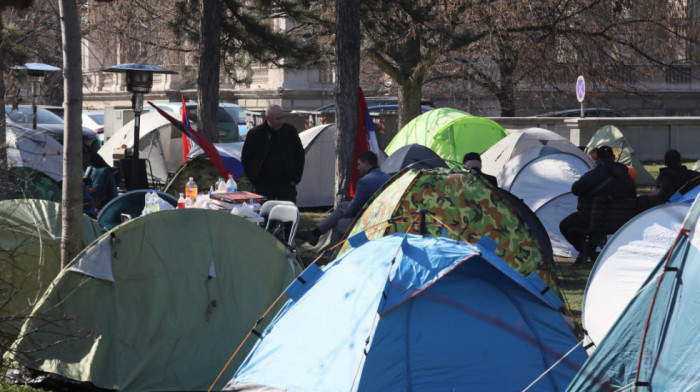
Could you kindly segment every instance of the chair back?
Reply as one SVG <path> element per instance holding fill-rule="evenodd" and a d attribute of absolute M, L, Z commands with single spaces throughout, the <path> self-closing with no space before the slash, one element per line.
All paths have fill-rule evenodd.
<path fill-rule="evenodd" d="M 300 214 L 298 208 L 294 205 L 280 204 L 275 206 L 270 210 L 267 221 L 266 228 L 267 232 L 271 227 L 272 222 L 276 222 L 291 223 L 291 228 L 288 237 L 288 245 L 293 248 L 294 244 L 294 239 L 300 219 Z"/>
<path fill-rule="evenodd" d="M 269 200 L 265 202 L 264 202 L 260 208 L 259 215 L 267 219 L 268 216 L 273 208 L 274 207 L 280 205 L 288 205 L 295 206 L 294 202 L 282 200 Z"/>
<path fill-rule="evenodd" d="M 621 227 L 638 213 L 637 198 L 631 198 L 615 199 L 611 200 L 603 197 L 597 197 L 592 200 L 591 217 L 589 224 L 589 232 L 597 232 L 601 234 L 613 234 Z"/>

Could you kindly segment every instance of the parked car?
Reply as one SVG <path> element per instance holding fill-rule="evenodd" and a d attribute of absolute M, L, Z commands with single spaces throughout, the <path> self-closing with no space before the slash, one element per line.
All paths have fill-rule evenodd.
<path fill-rule="evenodd" d="M 368 111 L 373 114 L 376 113 L 393 113 L 398 112 L 398 105 L 381 105 L 377 106 L 368 106 Z M 434 109 L 431 107 L 423 105 L 421 108 L 422 113 L 424 113 L 428 111 Z"/>
<path fill-rule="evenodd" d="M 247 133 L 246 118 L 246 113 L 247 109 L 241 106 L 236 104 L 226 103 L 220 103 L 219 107 L 221 107 L 225 110 L 231 115 L 238 125 L 239 135 L 241 140 L 245 140 L 245 137 Z"/>
<path fill-rule="evenodd" d="M 46 132 L 61 144 L 63 144 L 64 124 L 64 120 L 54 113 L 42 107 L 37 107 L 37 128 Z M 14 110 L 11 105 L 5 105 L 6 119 L 8 123 L 16 124 L 30 128 L 33 126 L 33 112 L 31 105 L 20 105 Z M 92 130 L 82 126 L 82 135 L 90 140 L 98 146 L 101 145 L 96 133 Z"/>
<path fill-rule="evenodd" d="M 227 143 L 232 142 L 237 142 L 241 140 L 239 132 L 239 127 L 235 119 L 220 104 L 218 112 L 218 121 L 219 141 Z M 174 118 L 181 119 L 180 112 L 182 106 L 182 102 L 162 102 L 160 103 L 153 103 L 161 109 L 175 113 Z M 196 129 L 196 124 L 198 121 L 197 108 L 198 104 L 190 102 L 185 104 L 188 112 L 189 119 L 194 128 Z"/>
<path fill-rule="evenodd" d="M 389 96 L 385 97 L 369 97 L 365 98 L 368 107 L 391 106 L 398 106 L 398 97 L 392 97 Z M 316 109 L 313 111 L 322 112 L 335 112 L 335 103 L 326 105 Z M 430 108 L 436 108 L 433 102 L 429 100 L 422 100 L 421 103 L 422 106 Z"/>
<path fill-rule="evenodd" d="M 83 127 L 91 128 L 98 136 L 98 138 L 103 144 L 104 140 L 104 112 L 90 112 L 82 111 L 82 123 Z"/>
<path fill-rule="evenodd" d="M 585 117 L 626 117 L 626 115 L 609 108 L 584 108 L 584 113 Z M 562 111 L 555 112 L 551 112 L 539 115 L 536 117 L 580 117 L 581 113 L 581 109 L 570 109 Z"/>
<path fill-rule="evenodd" d="M 65 115 L 63 106 L 56 106 L 42 105 L 37 106 L 40 107 L 49 111 L 57 115 L 62 118 L 65 118 Z"/>

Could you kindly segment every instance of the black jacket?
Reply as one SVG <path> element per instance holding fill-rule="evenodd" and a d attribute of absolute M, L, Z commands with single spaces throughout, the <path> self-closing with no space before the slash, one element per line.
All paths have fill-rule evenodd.
<path fill-rule="evenodd" d="M 659 204 L 668 201 L 672 195 L 687 182 L 700 175 L 700 173 L 688 169 L 683 165 L 676 165 L 668 167 L 661 168 L 655 184 L 650 193 L 649 196 L 656 199 L 658 205 Z"/>
<path fill-rule="evenodd" d="M 611 199 L 632 198 L 636 197 L 636 186 L 635 182 L 629 175 L 627 166 L 616 162 L 604 163 L 586 173 L 572 185 L 572 193 L 578 197 L 578 211 L 588 214 L 590 210 L 593 198 L 598 197 L 608 197 Z"/>
<path fill-rule="evenodd" d="M 243 146 L 241 159 L 244 170 L 248 178 L 255 188 L 262 183 L 268 182 L 270 177 L 286 177 L 286 182 L 293 181 L 296 185 L 301 181 L 304 165 L 304 150 L 296 128 L 286 123 L 277 131 L 273 131 L 265 121 L 264 123 L 250 130 L 247 135 Z M 264 173 L 261 169 L 270 149 L 270 142 L 273 132 L 277 132 L 277 138 L 280 155 L 280 159 L 283 164 L 278 173 Z"/>

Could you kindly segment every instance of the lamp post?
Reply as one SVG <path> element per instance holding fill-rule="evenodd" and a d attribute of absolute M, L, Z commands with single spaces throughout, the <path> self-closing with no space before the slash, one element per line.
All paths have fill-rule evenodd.
<path fill-rule="evenodd" d="M 138 189 L 137 178 L 138 173 L 139 153 L 140 119 L 140 115 L 143 110 L 143 96 L 150 91 L 153 83 L 153 74 L 174 74 L 178 72 L 148 64 L 134 63 L 127 63 L 103 68 L 102 71 L 109 72 L 126 73 L 126 77 L 127 91 L 132 93 L 132 107 L 134 111 L 134 135 L 132 161 L 132 189 Z"/>
<path fill-rule="evenodd" d="M 27 63 L 21 66 L 15 66 L 14 69 L 25 70 L 31 83 L 32 102 L 33 120 L 33 129 L 37 130 L 37 109 L 36 102 L 40 92 L 41 84 L 43 81 L 47 72 L 60 71 L 61 69 L 53 66 L 41 63 Z"/>

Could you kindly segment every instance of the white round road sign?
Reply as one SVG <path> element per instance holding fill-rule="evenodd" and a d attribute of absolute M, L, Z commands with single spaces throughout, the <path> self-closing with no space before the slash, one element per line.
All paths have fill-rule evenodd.
<path fill-rule="evenodd" d="M 585 81 L 583 76 L 579 76 L 577 79 L 576 84 L 576 95 L 579 102 L 583 102 L 583 101 L 585 97 Z"/>

